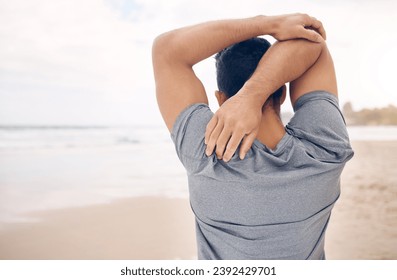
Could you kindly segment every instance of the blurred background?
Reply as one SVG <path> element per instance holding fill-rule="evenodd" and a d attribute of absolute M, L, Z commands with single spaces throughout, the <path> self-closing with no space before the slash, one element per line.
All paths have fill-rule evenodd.
<path fill-rule="evenodd" d="M 397 259 L 397 175 L 395 168 L 397 161 L 397 93 L 395 86 L 397 55 L 395 48 L 397 44 L 397 1 L 390 0 L 278 1 L 257 0 L 231 1 L 86 0 L 82 1 L 0 0 L 0 259 L 192 259 L 196 258 L 193 216 L 189 206 L 186 175 L 174 152 L 174 148 L 157 108 L 151 64 L 151 43 L 156 36 L 171 29 L 208 20 L 301 12 L 315 16 L 322 21 L 327 32 L 327 42 L 336 66 L 340 99 L 356 155 L 347 165 L 342 178 L 342 195 L 335 207 L 326 240 L 327 257 L 331 259 Z M 194 67 L 206 87 L 212 110 L 218 109 L 213 93 L 216 88 L 214 59 L 210 58 Z M 286 119 L 292 115 L 292 107 L 287 105 L 282 111 Z"/>

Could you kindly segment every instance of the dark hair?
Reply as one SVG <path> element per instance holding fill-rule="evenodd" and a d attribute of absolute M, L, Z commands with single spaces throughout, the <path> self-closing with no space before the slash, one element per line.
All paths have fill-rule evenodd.
<path fill-rule="evenodd" d="M 257 37 L 232 45 L 221 51 L 215 56 L 216 62 L 216 69 L 218 89 L 225 94 L 229 98 L 236 94 L 243 86 L 246 81 L 251 77 L 262 57 L 271 45 L 266 39 Z M 280 88 L 272 95 L 276 98 L 280 98 L 282 93 L 282 88 Z"/>

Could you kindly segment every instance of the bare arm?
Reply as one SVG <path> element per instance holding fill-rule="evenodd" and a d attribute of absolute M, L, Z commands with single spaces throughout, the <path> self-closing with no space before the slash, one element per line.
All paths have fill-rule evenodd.
<path fill-rule="evenodd" d="M 291 40 L 275 43 L 263 56 L 251 78 L 246 82 L 241 90 L 234 96 L 226 101 L 216 113 L 208 124 L 206 134 L 206 141 L 207 145 L 206 154 L 211 155 L 216 146 L 215 151 L 218 157 L 226 161 L 230 160 L 241 141 L 240 154 L 240 158 L 243 159 L 251 146 L 256 137 L 262 113 L 262 107 L 270 95 L 287 82 L 295 80 L 301 76 L 316 63 L 325 45 L 324 41 L 320 44 L 307 41 L 299 38 L 299 40 Z M 293 100 L 297 99 L 295 92 Z M 296 87 L 303 88 L 296 83 Z M 303 92 L 300 88 L 297 92 Z"/>
<path fill-rule="evenodd" d="M 280 42 L 276 42 L 261 59 L 253 75 L 245 84 L 241 93 L 255 100 L 256 103 L 263 104 L 267 99 L 269 93 L 273 93 L 281 86 L 286 83 L 290 82 L 290 97 L 293 106 L 297 99 L 303 95 L 312 91 L 321 90 L 337 95 L 337 88 L 336 77 L 332 58 L 324 40 L 319 44 L 313 43 L 309 41 L 298 39 Z"/>
<path fill-rule="evenodd" d="M 309 68 L 301 75 L 292 81 L 290 83 L 290 96 L 292 105 L 294 105 L 298 98 L 307 93 L 317 90 L 323 90 L 338 96 L 336 75 L 332 58 L 328 49 L 324 42 L 321 46 L 321 52 L 315 63 Z"/>
<path fill-rule="evenodd" d="M 195 103 L 208 103 L 204 87 L 193 71 L 192 66 L 200 61 L 209 57 L 230 45 L 256 36 L 268 34 L 280 39 L 304 38 L 318 42 L 321 36 L 312 30 L 303 28 L 309 26 L 322 29 L 321 23 L 315 19 L 306 15 L 296 14 L 283 16 L 259 16 L 245 19 L 214 21 L 187 27 L 168 32 L 155 39 L 152 52 L 154 73 L 155 77 L 157 100 L 161 113 L 168 128 L 171 132 L 176 117 L 188 106 Z"/>

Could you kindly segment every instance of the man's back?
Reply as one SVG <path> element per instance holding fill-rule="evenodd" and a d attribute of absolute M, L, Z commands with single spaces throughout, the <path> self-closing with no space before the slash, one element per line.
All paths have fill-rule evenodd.
<path fill-rule="evenodd" d="M 173 129 L 172 138 L 175 143 L 177 152 L 188 173 L 189 186 L 191 205 L 196 217 L 196 231 L 198 243 L 199 259 L 324 259 L 324 234 L 330 215 L 331 210 L 340 193 L 339 178 L 345 163 L 353 155 L 343 119 L 335 96 L 325 92 L 315 92 L 303 95 L 295 104 L 295 115 L 286 128 L 286 133 L 273 151 L 256 140 L 244 160 L 240 160 L 236 154 L 228 164 L 215 156 L 205 157 L 204 135 L 207 124 L 213 115 L 206 104 L 196 104 L 189 107 L 178 116 Z"/>

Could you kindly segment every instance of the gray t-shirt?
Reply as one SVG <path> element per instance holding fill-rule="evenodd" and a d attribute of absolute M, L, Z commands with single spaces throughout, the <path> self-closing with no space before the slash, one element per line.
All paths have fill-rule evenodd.
<path fill-rule="evenodd" d="M 206 126 L 213 115 L 207 104 L 194 104 L 185 109 L 177 118 L 171 134 L 179 158 L 187 171 L 191 206 L 195 215 L 198 252 L 198 259 L 324 259 L 324 236 L 332 208 L 340 193 L 340 176 L 345 164 L 353 155 L 343 117 L 339 109 L 337 98 L 331 93 L 316 91 L 301 96 L 296 103 L 294 116 L 286 127 L 286 133 L 273 151 L 256 140 L 244 160 L 240 160 L 237 152 L 228 163 L 217 159 L 215 155 L 208 157 L 204 154 L 206 147 L 204 140 Z"/>

